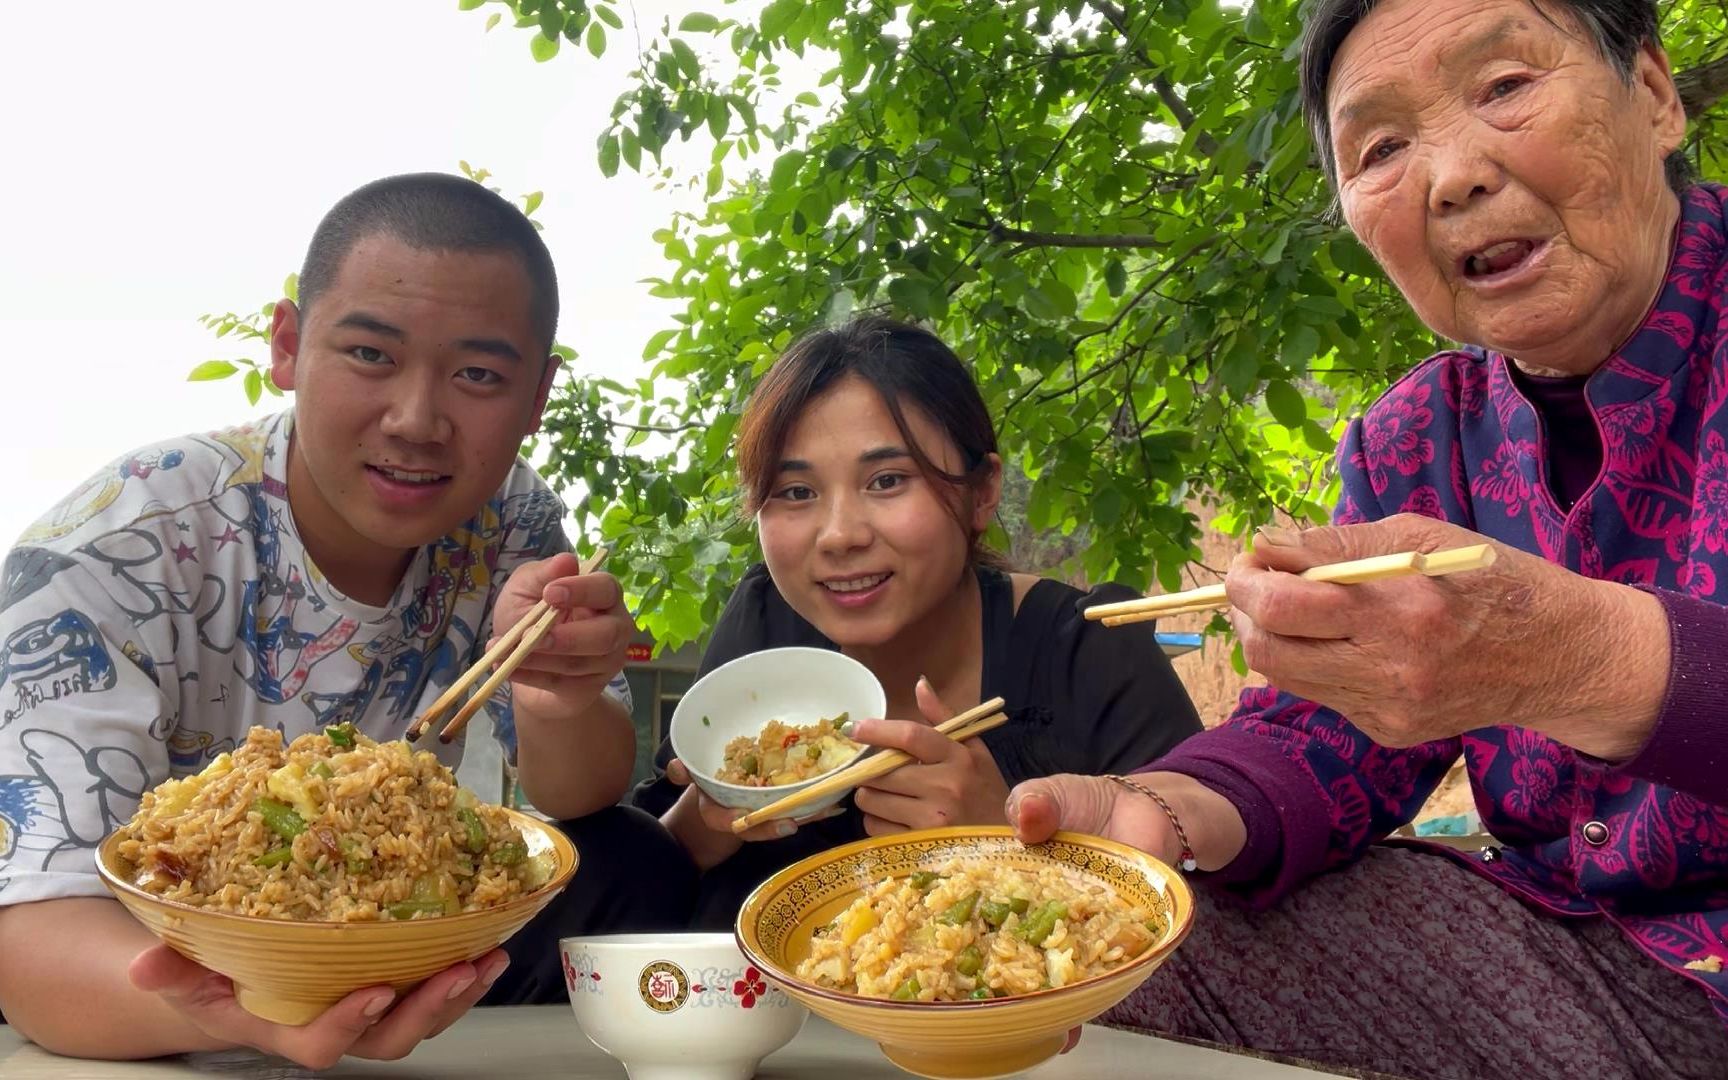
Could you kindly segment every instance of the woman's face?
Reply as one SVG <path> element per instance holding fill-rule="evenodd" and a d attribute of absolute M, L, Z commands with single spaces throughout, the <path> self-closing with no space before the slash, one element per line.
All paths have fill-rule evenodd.
<path fill-rule="evenodd" d="M 757 517 L 767 567 L 780 593 L 797 612 L 839 646 L 879 647 L 952 600 L 967 566 L 970 538 L 949 508 L 954 492 L 922 475 L 879 392 L 863 380 L 850 376 L 810 404 L 788 434 L 768 497 Z M 917 446 L 945 473 L 965 473 L 961 452 L 940 426 L 916 406 L 902 405 Z M 999 471 L 963 508 L 972 531 L 983 532 L 999 494 Z"/>
<path fill-rule="evenodd" d="M 1651 46 L 1638 53 L 1629 86 L 1574 24 L 1563 3 L 1543 6 L 1550 21 L 1524 0 L 1384 0 L 1348 35 L 1334 60 L 1327 96 L 1344 218 L 1428 326 L 1442 336 L 1502 351 L 1532 369 L 1579 373 L 1593 370 L 1639 324 L 1664 278 L 1678 202 L 1665 182 L 1663 159 L 1684 137 L 1684 118 L 1663 52 Z"/>

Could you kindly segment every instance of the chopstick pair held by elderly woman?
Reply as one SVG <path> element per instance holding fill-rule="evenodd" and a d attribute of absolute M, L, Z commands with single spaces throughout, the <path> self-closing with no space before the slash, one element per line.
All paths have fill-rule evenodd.
<path fill-rule="evenodd" d="M 1689 182 L 1678 154 L 1686 123 L 1649 0 L 1319 0 L 1309 11 L 1301 75 L 1305 109 L 1347 222 L 1428 327 L 1465 345 L 1427 358 L 1351 425 L 1338 459 L 1344 487 L 1333 526 L 1300 533 L 1268 528 L 1229 572 L 1226 587 L 1246 657 L 1274 686 L 1247 692 L 1229 723 L 1188 740 L 1129 780 L 1064 775 L 1019 785 L 1008 806 L 1025 839 L 1061 826 L 1128 840 L 1171 860 L 1190 850 L 1208 899 L 1178 954 L 1110 1017 L 1114 1022 L 1412 1077 L 1590 1076 L 1722 1077 L 1728 1066 L 1728 474 L 1728 369 L 1718 347 L 1728 260 L 1728 188 Z M 1478 853 L 1376 844 L 1411 817 L 1461 757 L 1491 843 Z M 1452 578 L 1403 577 L 1342 587 L 1297 576 L 1311 565 L 1458 545 L 1495 544 L 1494 565 Z"/>

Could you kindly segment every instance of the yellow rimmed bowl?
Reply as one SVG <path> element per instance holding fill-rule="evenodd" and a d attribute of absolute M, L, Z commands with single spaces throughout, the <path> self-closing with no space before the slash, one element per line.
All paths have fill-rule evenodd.
<path fill-rule="evenodd" d="M 775 874 L 754 891 L 740 911 L 736 932 L 743 954 L 793 997 L 838 1026 L 876 1041 L 889 1059 L 903 1070 L 935 1080 L 978 1080 L 1009 1075 L 1032 1067 L 1061 1051 L 1068 1030 L 1106 1012 L 1144 982 L 1176 948 L 1189 931 L 1195 913 L 1192 893 L 1175 869 L 1130 846 L 1099 837 L 1061 832 L 1042 844 L 1022 845 L 1006 825 L 921 830 L 852 843 L 812 856 Z M 868 887 L 881 879 L 934 870 L 953 859 L 980 866 L 999 866 L 1031 871 L 1051 865 L 1111 888 L 1121 900 L 1157 913 L 1165 929 L 1146 952 L 1112 971 L 1055 989 L 981 1001 L 920 1003 L 868 998 L 819 986 L 793 974 L 810 952 L 813 931 L 829 923 Z"/>
<path fill-rule="evenodd" d="M 298 1025 L 309 1022 L 352 991 L 385 983 L 401 994 L 450 965 L 482 956 L 508 939 L 562 891 L 576 871 L 578 856 L 572 844 L 558 828 L 524 813 L 505 810 L 526 841 L 529 857 L 551 854 L 555 865 L 551 878 L 539 888 L 493 908 L 427 919 L 352 923 L 284 920 L 213 911 L 162 899 L 131 884 L 117 850 L 121 834 L 112 834 L 98 847 L 98 874 L 116 898 L 163 942 L 194 961 L 233 980 L 238 1003 L 250 1013 L 276 1023 Z"/>

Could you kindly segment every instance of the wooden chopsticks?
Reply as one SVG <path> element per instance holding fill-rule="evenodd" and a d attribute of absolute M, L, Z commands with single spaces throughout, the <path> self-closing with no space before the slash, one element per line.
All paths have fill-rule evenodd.
<path fill-rule="evenodd" d="M 741 833 L 761 822 L 786 816 L 788 811 L 835 793 L 855 787 L 883 775 L 913 760 L 911 756 L 899 750 L 883 749 L 802 789 L 734 820 L 731 826 L 734 833 Z M 994 698 L 936 725 L 936 730 L 959 742 L 978 736 L 1007 722 L 1003 698 Z"/>
<path fill-rule="evenodd" d="M 543 600 L 536 604 L 482 656 L 480 660 L 454 682 L 408 729 L 405 736 L 409 742 L 418 741 L 437 718 L 459 700 L 465 690 L 486 675 L 495 665 L 499 665 L 439 733 L 440 742 L 450 743 L 534 649 L 557 622 L 560 612 Z M 607 548 L 599 548 L 589 559 L 580 564 L 578 573 L 583 576 L 594 573 L 604 562 L 608 554 Z"/>
<path fill-rule="evenodd" d="M 1307 580 L 1343 584 L 1352 584 L 1412 574 L 1421 574 L 1432 577 L 1485 568 L 1493 564 L 1497 554 L 1490 544 L 1480 544 L 1425 553 L 1412 551 L 1313 567 L 1299 575 Z M 1228 607 L 1229 602 L 1222 583 L 1187 591 L 1089 607 L 1084 614 L 1088 620 L 1101 620 L 1110 627 Z"/>

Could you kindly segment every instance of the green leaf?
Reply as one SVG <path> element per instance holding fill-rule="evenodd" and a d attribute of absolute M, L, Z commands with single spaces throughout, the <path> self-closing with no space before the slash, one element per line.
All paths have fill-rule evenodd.
<path fill-rule="evenodd" d="M 1323 453 L 1329 453 L 1335 450 L 1337 445 L 1336 440 L 1323 428 L 1313 420 L 1306 420 L 1302 426 L 1303 439 L 1310 448 Z"/>
<path fill-rule="evenodd" d="M 921 318 L 927 318 L 936 313 L 937 301 L 932 284 L 925 279 L 912 277 L 899 277 L 888 285 L 888 295 L 897 307 L 909 314 Z"/>
<path fill-rule="evenodd" d="M 1126 288 L 1127 277 L 1125 268 L 1119 259 L 1112 259 L 1106 264 L 1104 276 L 1107 292 L 1112 297 L 1120 297 Z"/>
<path fill-rule="evenodd" d="M 696 33 L 711 32 L 719 28 L 720 22 L 715 16 L 701 12 L 691 12 L 684 17 L 678 25 L 678 31 Z"/>
<path fill-rule="evenodd" d="M 586 46 L 591 55 L 597 58 L 601 57 L 604 53 L 606 45 L 606 35 L 603 27 L 599 21 L 591 23 L 586 34 Z"/>
<path fill-rule="evenodd" d="M 1305 421 L 1307 409 L 1306 401 L 1298 390 L 1288 382 L 1281 380 L 1275 380 L 1266 384 L 1265 399 L 1269 410 L 1278 422 L 1288 428 L 1297 428 Z"/>
<path fill-rule="evenodd" d="M 298 273 L 290 273 L 284 280 L 282 291 L 284 296 L 292 302 L 298 303 Z"/>
<path fill-rule="evenodd" d="M 1295 225 L 1295 221 L 1288 221 L 1275 232 L 1271 241 L 1261 253 L 1260 260 L 1262 265 L 1271 266 L 1276 265 L 1282 258 L 1291 233 Z"/>
<path fill-rule="evenodd" d="M 605 3 L 595 4 L 592 10 L 599 19 L 615 29 L 623 29 L 623 22 L 617 11 L 610 5 Z"/>
<path fill-rule="evenodd" d="M 524 199 L 524 215 L 531 215 L 536 211 L 543 201 L 544 195 L 542 191 L 534 191 L 523 197 Z"/>
<path fill-rule="evenodd" d="M 805 152 L 793 150 L 781 155 L 775 162 L 771 170 L 769 182 L 772 188 L 779 191 L 785 191 L 791 188 L 806 158 Z"/>
<path fill-rule="evenodd" d="M 614 177 L 618 171 L 620 156 L 620 141 L 617 135 L 607 135 L 602 140 L 599 148 L 598 162 L 602 175 L 608 178 Z"/>
<path fill-rule="evenodd" d="M 821 103 L 820 98 L 814 93 L 809 91 L 805 91 L 798 94 L 794 99 L 796 103 L 806 105 L 812 107 L 819 107 Z"/>
<path fill-rule="evenodd" d="M 484 32 L 491 32 L 498 24 L 502 18 L 502 13 L 493 13 L 488 19 L 486 23 Z"/>
<path fill-rule="evenodd" d="M 671 42 L 671 48 L 675 59 L 679 67 L 686 77 L 692 81 L 700 79 L 701 69 L 700 62 L 691 47 L 681 39 L 675 38 Z"/>
<path fill-rule="evenodd" d="M 1280 353 L 1280 364 L 1290 371 L 1302 371 L 1320 351 L 1320 341 L 1318 332 L 1312 327 L 1307 325 L 1296 325 L 1289 330 L 1284 337 Z"/>
<path fill-rule="evenodd" d="M 1353 239 L 1346 237 L 1340 237 L 1329 242 L 1328 251 L 1333 261 L 1343 272 L 1359 277 L 1374 279 L 1381 275 L 1378 265 L 1363 247 Z"/>
<path fill-rule="evenodd" d="M 531 54 L 536 62 L 545 62 L 550 60 L 558 54 L 560 47 L 560 40 L 556 38 L 549 38 L 542 33 L 537 33 L 530 41 L 530 48 Z"/>
<path fill-rule="evenodd" d="M 458 9 L 462 11 L 469 11 L 479 8 L 486 0 L 458 0 Z"/>
<path fill-rule="evenodd" d="M 625 127 L 620 129 L 619 135 L 623 162 L 633 171 L 640 171 L 641 165 L 641 149 L 639 137 L 633 129 Z"/>
<path fill-rule="evenodd" d="M 250 405 L 256 406 L 262 395 L 262 377 L 258 369 L 254 368 L 247 372 L 244 379 L 244 389 Z"/>
<path fill-rule="evenodd" d="M 223 360 L 209 360 L 198 365 L 188 374 L 187 381 L 211 381 L 218 380 L 232 376 L 239 370 L 233 363 Z"/>

